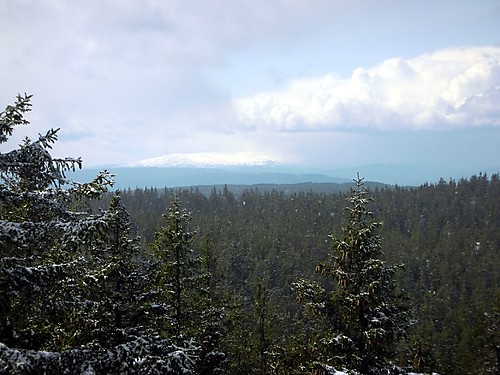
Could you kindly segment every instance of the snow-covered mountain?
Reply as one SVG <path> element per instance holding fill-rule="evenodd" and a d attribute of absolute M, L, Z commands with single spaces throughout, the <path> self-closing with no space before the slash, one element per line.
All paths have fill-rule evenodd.
<path fill-rule="evenodd" d="M 405 186 L 418 186 L 424 183 L 437 183 L 442 177 L 444 180 L 466 178 L 479 173 L 498 173 L 500 167 L 480 170 L 472 170 L 459 166 L 452 170 L 437 165 L 414 164 L 374 164 L 348 167 L 334 166 L 328 167 L 300 165 L 293 160 L 285 160 L 279 156 L 268 153 L 242 152 L 229 153 L 213 152 L 203 153 L 179 153 L 166 155 L 121 165 L 105 167 L 116 175 L 116 188 L 153 187 L 172 187 L 206 185 L 224 185 L 285 184 L 312 183 L 340 183 L 351 182 L 357 174 L 369 181 L 385 184 Z M 92 179 L 102 168 L 93 167 L 75 173 L 74 179 L 84 181 Z"/>
<path fill-rule="evenodd" d="M 223 153 L 212 152 L 204 153 L 183 153 L 169 154 L 162 156 L 143 160 L 126 164 L 127 167 L 193 167 L 200 168 L 221 167 L 234 166 L 232 167 L 243 166 L 270 166 L 280 161 L 276 156 L 265 154 L 258 154 L 251 152 Z"/>

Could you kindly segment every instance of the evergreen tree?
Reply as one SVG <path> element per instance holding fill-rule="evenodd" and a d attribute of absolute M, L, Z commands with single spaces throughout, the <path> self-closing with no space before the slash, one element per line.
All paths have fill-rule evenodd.
<path fill-rule="evenodd" d="M 159 299 L 159 310 L 163 312 L 158 324 L 160 332 L 172 338 L 179 347 L 191 348 L 196 357 L 195 364 L 196 372 L 202 374 L 216 374 L 221 372 L 221 364 L 225 356 L 219 349 L 221 334 L 220 328 L 221 311 L 215 303 L 212 267 L 211 243 L 206 243 L 201 258 L 192 247 L 193 240 L 196 233 L 188 228 L 192 217 L 185 209 L 181 209 L 179 197 L 174 197 L 167 214 L 163 215 L 165 226 L 155 233 L 155 240 L 151 245 L 157 264 L 157 268 Z"/>
<path fill-rule="evenodd" d="M 188 352 L 177 349 L 167 338 L 160 337 L 148 329 L 147 315 L 141 313 L 141 302 L 134 297 L 133 287 L 142 288 L 137 276 L 136 251 L 129 238 L 129 219 L 117 196 L 112 200 L 109 209 L 93 213 L 88 210 L 87 200 L 99 198 L 112 183 L 112 176 L 104 170 L 90 183 L 73 183 L 66 178 L 67 172 L 81 166 L 81 160 L 72 158 L 54 159 L 49 151 L 57 138 L 57 130 L 51 130 L 34 141 L 26 138 L 18 148 L 0 155 L 0 373 L 18 374 L 115 373 L 131 374 L 140 373 L 191 373 L 194 367 Z M 30 96 L 17 96 L 17 102 L 0 114 L 0 143 L 6 143 L 17 126 L 30 124 L 23 115 L 31 109 Z"/>
<path fill-rule="evenodd" d="M 214 255 L 213 244 L 207 236 L 205 242 L 201 249 L 201 275 L 198 287 L 201 297 L 198 303 L 198 330 L 197 335 L 200 347 L 199 359 L 197 365 L 197 370 L 200 375 L 214 375 L 224 373 L 223 365 L 226 359 L 226 354 L 221 349 L 223 340 L 227 333 L 227 327 L 223 326 L 226 318 L 226 309 L 227 303 L 223 291 L 218 288 L 218 279 L 219 279 L 216 260 Z"/>
<path fill-rule="evenodd" d="M 175 197 L 167 214 L 163 215 L 165 226 L 155 233 L 155 240 L 151 245 L 155 257 L 158 261 L 158 274 L 160 291 L 165 302 L 165 307 L 168 312 L 163 327 L 168 334 L 174 336 L 180 345 L 191 328 L 192 317 L 195 313 L 196 288 L 200 259 L 195 255 L 192 246 L 194 233 L 189 230 L 190 214 L 185 210 L 181 209 L 179 199 Z"/>
<path fill-rule="evenodd" d="M 0 337 L 2 342 L 12 346 L 50 350 L 60 349 L 67 345 L 66 337 L 70 335 L 65 328 L 71 318 L 68 307 L 78 298 L 78 288 L 68 289 L 77 274 L 80 281 L 84 275 L 83 271 L 87 260 L 81 250 L 79 238 L 84 232 L 91 237 L 97 220 L 93 217 L 83 217 L 80 213 L 68 210 L 72 201 L 84 197 L 88 191 L 103 190 L 110 182 L 108 173 L 101 175 L 103 181 L 79 186 L 68 191 L 59 187 L 66 182 L 65 172 L 81 164 L 79 159 L 53 159 L 48 151 L 57 139 L 57 130 L 51 130 L 33 142 L 27 137 L 18 149 L 0 155 L 0 171 L 1 175 L 0 192 L 1 203 L 0 210 L 1 272 L 0 279 L 2 283 Z M 0 116 L 0 139 L 5 143 L 12 134 L 15 126 L 28 124 L 23 115 L 31 109 L 30 96 L 18 96 L 15 106 L 8 106 Z"/>
<path fill-rule="evenodd" d="M 312 313 L 321 316 L 323 327 L 320 335 L 312 340 L 313 349 L 318 366 L 322 367 L 329 366 L 344 367 L 365 374 L 377 374 L 385 373 L 393 366 L 390 362 L 394 357 L 395 344 L 403 335 L 407 320 L 405 310 L 402 306 L 394 287 L 394 274 L 400 266 L 388 266 L 381 258 L 381 237 L 375 234 L 376 230 L 381 224 L 372 220 L 372 213 L 366 207 L 373 199 L 363 187 L 363 178 L 354 179 L 356 186 L 348 200 L 347 218 L 340 238 L 332 237 L 332 248 L 334 252 L 329 263 L 317 265 L 316 271 L 321 275 L 332 277 L 336 285 L 331 291 L 313 282 L 301 281 L 294 284 L 298 301 L 306 305 Z"/>

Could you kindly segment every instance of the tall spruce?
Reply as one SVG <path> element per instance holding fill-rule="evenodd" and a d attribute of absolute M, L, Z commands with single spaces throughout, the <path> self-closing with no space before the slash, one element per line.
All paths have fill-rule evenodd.
<path fill-rule="evenodd" d="M 163 215 L 165 226 L 155 233 L 155 239 L 151 246 L 156 261 L 158 294 L 157 310 L 162 313 L 157 320 L 157 325 L 159 332 L 172 338 L 177 346 L 185 348 L 195 354 L 194 366 L 197 374 L 217 374 L 222 372 L 221 365 L 225 358 L 224 353 L 219 349 L 221 341 L 222 332 L 221 322 L 223 311 L 217 304 L 215 296 L 215 281 L 213 272 L 212 244 L 208 241 L 202 249 L 201 257 L 193 248 L 193 241 L 196 231 L 191 231 L 189 227 L 191 216 L 186 210 L 181 208 L 179 198 L 175 196 L 167 213 Z"/>
<path fill-rule="evenodd" d="M 51 156 L 50 150 L 57 139 L 57 130 L 52 129 L 34 141 L 26 138 L 20 146 L 0 155 L 0 373 L 19 374 L 104 374 L 113 373 L 136 374 L 190 373 L 194 371 L 193 361 L 188 353 L 174 346 L 168 338 L 162 338 L 148 328 L 148 314 L 142 314 L 141 301 L 135 298 L 134 288 L 140 289 L 135 249 L 130 239 L 129 218 L 117 196 L 112 200 L 109 209 L 93 212 L 89 210 L 88 201 L 100 197 L 112 183 L 112 175 L 103 170 L 91 183 L 74 183 L 66 178 L 66 173 L 81 166 L 81 160 L 73 158 L 56 159 Z M 0 114 L 0 144 L 7 142 L 17 126 L 30 124 L 23 116 L 31 109 L 31 96 L 24 95 Z"/>
<path fill-rule="evenodd" d="M 163 215 L 165 226 L 155 233 L 155 239 L 151 246 L 158 264 L 158 283 L 162 298 L 165 302 L 165 308 L 167 312 L 163 326 L 164 331 L 174 337 L 180 345 L 191 328 L 192 318 L 195 313 L 195 304 L 197 291 L 196 282 L 199 275 L 200 258 L 195 255 L 192 244 L 195 233 L 189 230 L 190 214 L 185 210 L 181 209 L 179 199 L 175 196 L 167 214 Z"/>
<path fill-rule="evenodd" d="M 201 248 L 201 273 L 197 286 L 200 298 L 198 302 L 197 331 L 196 335 L 200 347 L 199 358 L 197 362 L 197 370 L 200 375 L 213 375 L 226 373 L 226 354 L 222 347 L 228 329 L 224 323 L 227 319 L 226 314 L 227 302 L 223 292 L 220 287 L 217 266 L 217 262 L 214 252 L 214 246 L 209 237 L 206 237 L 203 245 Z"/>
<path fill-rule="evenodd" d="M 395 368 L 392 362 L 395 356 L 396 343 L 404 335 L 407 322 L 407 315 L 401 299 L 395 291 L 394 276 L 400 265 L 388 266 L 382 259 L 381 237 L 375 232 L 382 223 L 373 220 L 373 214 L 367 207 L 373 198 L 363 186 L 363 178 L 355 178 L 355 188 L 348 200 L 347 217 L 340 237 L 332 237 L 330 261 L 317 266 L 316 272 L 323 276 L 331 277 L 334 282 L 331 289 L 310 281 L 301 280 L 294 284 L 297 300 L 307 306 L 311 313 L 321 318 L 322 329 L 320 335 L 311 339 L 312 352 L 303 357 L 312 365 L 326 369 L 330 366 L 357 371 L 362 374 L 385 374 Z"/>

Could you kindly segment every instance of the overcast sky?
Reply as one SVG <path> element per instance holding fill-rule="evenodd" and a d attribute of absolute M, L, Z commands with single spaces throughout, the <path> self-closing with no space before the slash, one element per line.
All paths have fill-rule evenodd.
<path fill-rule="evenodd" d="M 55 0 L 0 0 L 0 108 L 12 103 L 19 92 L 33 94 L 33 111 L 27 116 L 32 124 L 18 133 L 31 136 L 60 126 L 60 139 L 54 152 L 62 156 L 82 156 L 85 166 L 119 165 L 171 154 L 231 155 L 236 159 L 269 159 L 288 164 L 340 167 L 377 163 L 427 163 L 452 168 L 463 165 L 478 171 L 500 166 L 500 0 L 349 0 L 95 0 L 77 1 Z"/>

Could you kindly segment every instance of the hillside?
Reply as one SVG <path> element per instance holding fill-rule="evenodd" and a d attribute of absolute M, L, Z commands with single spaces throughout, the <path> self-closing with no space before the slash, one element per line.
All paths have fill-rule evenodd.
<path fill-rule="evenodd" d="M 435 370 L 444 375 L 468 372 L 485 373 L 495 366 L 495 336 L 494 329 L 499 311 L 498 291 L 499 275 L 497 266 L 499 262 L 500 190 L 498 175 L 478 175 L 467 179 L 423 185 L 416 188 L 377 188 L 373 190 L 375 201 L 373 209 L 375 216 L 385 223 L 380 230 L 384 252 L 389 263 L 404 263 L 404 271 L 398 277 L 398 284 L 407 296 L 416 322 L 407 341 L 412 355 L 419 355 L 422 369 Z M 152 242 L 154 229 L 161 225 L 161 215 L 165 213 L 174 195 L 179 197 L 182 203 L 193 215 L 193 227 L 199 230 L 199 248 L 207 235 L 213 243 L 221 282 L 251 304 L 253 285 L 261 279 L 273 296 L 269 303 L 269 342 L 279 344 L 284 334 L 299 337 L 304 324 L 308 324 L 295 301 L 290 285 L 298 276 L 314 277 L 314 270 L 318 262 L 329 257 L 329 234 L 338 232 L 343 217 L 344 195 L 337 192 L 313 190 L 310 185 L 285 185 L 271 190 L 258 186 L 250 186 L 236 194 L 231 193 L 230 186 L 212 188 L 209 193 L 196 188 L 131 190 L 122 193 L 122 199 L 131 216 L 136 232 L 145 243 Z M 402 358 L 408 358 L 408 353 L 401 352 Z M 348 185 L 327 185 L 344 188 Z"/>

